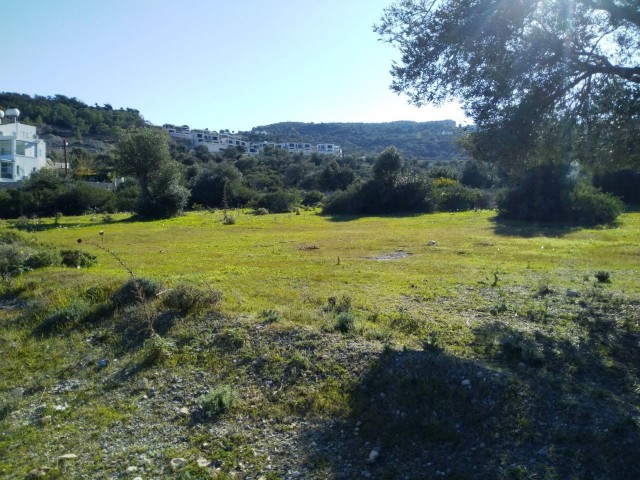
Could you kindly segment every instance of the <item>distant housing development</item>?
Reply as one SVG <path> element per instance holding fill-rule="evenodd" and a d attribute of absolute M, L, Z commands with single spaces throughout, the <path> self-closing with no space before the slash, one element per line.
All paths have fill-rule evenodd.
<path fill-rule="evenodd" d="M 20 113 L 18 109 L 9 109 L 5 112 L 0 111 L 0 182 L 17 182 L 25 179 L 45 166 L 52 166 L 51 162 L 46 158 L 46 143 L 37 136 L 36 127 L 22 124 L 18 120 Z M 3 123 L 5 113 L 10 123 Z"/>
<path fill-rule="evenodd" d="M 338 145 L 327 143 L 313 145 L 309 143 L 287 142 L 280 143 L 264 141 L 260 142 L 249 142 L 241 138 L 237 135 L 222 131 L 220 133 L 206 129 L 202 130 L 196 129 L 190 129 L 188 125 L 178 126 L 168 124 L 161 126 L 172 138 L 190 142 L 191 146 L 194 147 L 201 145 L 206 147 L 210 153 L 218 153 L 230 147 L 240 147 L 250 155 L 258 155 L 259 151 L 267 146 L 284 149 L 292 153 L 301 153 L 305 155 L 316 153 L 323 155 L 333 155 L 342 156 L 342 149 Z"/>

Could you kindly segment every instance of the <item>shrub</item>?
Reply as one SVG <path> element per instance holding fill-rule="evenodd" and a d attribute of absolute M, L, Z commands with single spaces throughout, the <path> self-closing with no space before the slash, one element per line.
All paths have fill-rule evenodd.
<path fill-rule="evenodd" d="M 265 208 L 258 208 L 253 211 L 254 215 L 258 215 L 260 216 L 269 214 L 269 211 Z"/>
<path fill-rule="evenodd" d="M 459 211 L 470 210 L 476 208 L 484 208 L 488 207 L 488 202 L 487 197 L 479 190 L 467 187 L 457 182 L 450 179 L 439 179 L 434 182 L 434 198 L 436 205 L 436 210 L 441 211 Z M 446 180 L 446 183 L 440 182 L 440 180 Z"/>
<path fill-rule="evenodd" d="M 58 253 L 54 250 L 45 248 L 32 247 L 19 243 L 4 244 L 0 243 L 0 275 L 5 276 L 11 276 L 18 275 L 26 271 L 58 264 L 60 260 Z"/>
<path fill-rule="evenodd" d="M 308 206 L 314 206 L 321 203 L 325 203 L 325 196 L 322 192 L 315 190 L 305 193 L 302 200 L 302 204 Z"/>
<path fill-rule="evenodd" d="M 613 223 L 622 212 L 623 205 L 619 200 L 612 196 L 601 192 L 591 185 L 583 184 L 579 184 L 572 192 L 570 196 L 573 218 L 576 223 L 580 225 L 603 225 Z"/>
<path fill-rule="evenodd" d="M 89 305 L 85 300 L 77 298 L 73 300 L 67 307 L 63 308 L 57 309 L 45 317 L 41 324 L 33 331 L 38 335 L 48 335 L 72 328 L 80 323 L 87 317 L 89 310 Z"/>
<path fill-rule="evenodd" d="M 497 201 L 498 210 L 501 217 L 515 220 L 549 222 L 557 222 L 566 220 L 569 216 L 570 210 L 570 202 L 569 197 L 574 183 L 569 176 L 569 169 L 568 165 L 544 164 L 533 167 L 525 174 L 516 187 L 502 191 L 498 194 Z"/>
<path fill-rule="evenodd" d="M 235 217 L 231 215 L 225 215 L 222 222 L 225 225 L 234 225 L 236 222 L 236 217 Z"/>
<path fill-rule="evenodd" d="M 337 314 L 351 311 L 351 303 L 352 301 L 350 296 L 344 295 L 338 300 L 336 296 L 329 297 L 327 301 L 327 305 L 323 311 Z"/>
<path fill-rule="evenodd" d="M 260 314 L 260 318 L 261 318 L 267 323 L 274 323 L 280 320 L 280 314 L 278 311 L 271 309 L 267 309 L 269 310 L 263 310 Z"/>
<path fill-rule="evenodd" d="M 611 283 L 611 277 L 610 272 L 606 271 L 599 271 L 595 273 L 595 277 L 599 284 L 600 283 Z"/>
<path fill-rule="evenodd" d="M 175 350 L 175 345 L 170 341 L 161 337 L 160 335 L 154 334 L 144 342 L 141 352 L 141 358 L 140 362 L 142 366 L 149 367 L 155 365 L 161 365 L 167 362 L 172 357 Z"/>
<path fill-rule="evenodd" d="M 335 192 L 327 201 L 323 209 L 323 213 L 332 215 L 339 214 L 354 214 L 361 213 L 362 209 L 362 204 L 359 187 L 355 186 L 351 186 L 347 190 Z"/>
<path fill-rule="evenodd" d="M 160 282 L 146 278 L 131 278 L 125 282 L 117 292 L 113 295 L 113 302 L 118 306 L 124 306 L 133 304 L 146 302 L 150 299 L 155 297 L 162 291 L 163 287 Z"/>
<path fill-rule="evenodd" d="M 79 250 L 61 250 L 62 263 L 64 266 L 78 268 L 76 267 L 81 267 L 85 268 L 93 266 L 97 263 L 97 258 L 95 255 Z"/>
<path fill-rule="evenodd" d="M 213 418 L 229 410 L 237 402 L 238 396 L 236 391 L 230 385 L 222 385 L 217 387 L 210 392 L 200 397 L 199 402 L 203 415 L 207 418 Z"/>
<path fill-rule="evenodd" d="M 260 196 L 255 200 L 254 205 L 257 208 L 264 208 L 273 213 L 285 213 L 293 211 L 293 209 L 298 202 L 295 193 L 279 190 L 278 191 L 267 193 Z"/>
<path fill-rule="evenodd" d="M 59 196 L 57 203 L 62 213 L 66 215 L 79 215 L 88 210 L 93 210 L 98 212 L 111 211 L 115 210 L 116 206 L 116 199 L 113 193 L 95 186 L 79 182 L 74 182 L 71 187 Z"/>
<path fill-rule="evenodd" d="M 163 304 L 170 309 L 179 311 L 183 314 L 198 312 L 207 307 L 211 307 L 217 305 L 221 300 L 222 296 L 221 292 L 213 289 L 206 290 L 201 290 L 190 284 L 183 283 L 168 292 L 163 299 Z"/>
<path fill-rule="evenodd" d="M 334 325 L 334 329 L 342 333 L 350 333 L 354 331 L 355 327 L 355 316 L 352 312 L 346 311 L 338 314 L 336 321 Z"/>

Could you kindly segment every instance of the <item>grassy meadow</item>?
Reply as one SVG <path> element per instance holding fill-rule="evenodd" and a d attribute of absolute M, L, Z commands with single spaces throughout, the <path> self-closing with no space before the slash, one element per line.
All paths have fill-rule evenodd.
<path fill-rule="evenodd" d="M 541 478 L 632 478 L 640 469 L 633 462 L 639 452 L 640 213 L 623 214 L 619 227 L 603 229 L 569 229 L 496 222 L 491 211 L 379 217 L 327 217 L 310 210 L 294 214 L 256 216 L 236 210 L 236 224 L 223 225 L 223 212 L 194 212 L 168 220 L 139 222 L 118 214 L 107 223 L 93 216 L 37 220 L 20 233 L 25 241 L 87 252 L 98 256 L 98 264 L 89 268 L 49 267 L 2 280 L 0 311 L 0 474 L 9 478 L 125 478 L 127 465 L 144 478 Z M 118 305 L 113 296 L 130 276 L 127 270 L 162 284 L 158 296 Z M 220 292 L 220 302 L 178 312 L 163 298 L 187 284 L 203 293 Z M 228 389 L 228 407 L 210 416 L 203 398 L 221 385 Z M 170 459 L 185 458 L 188 466 L 172 470 Z M 367 460 L 373 447 L 382 452 L 380 459 Z M 15 230 L 11 222 L 3 222 L 0 230 Z M 60 456 L 72 452 L 79 458 L 68 461 Z M 109 365 L 95 366 L 104 357 Z"/>

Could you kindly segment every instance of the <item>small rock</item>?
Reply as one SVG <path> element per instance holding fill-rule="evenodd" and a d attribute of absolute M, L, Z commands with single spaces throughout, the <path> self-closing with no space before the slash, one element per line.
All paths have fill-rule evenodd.
<path fill-rule="evenodd" d="M 461 385 L 464 386 L 469 386 L 471 385 L 471 381 L 468 379 L 464 379 L 463 381 L 462 379 Z"/>
<path fill-rule="evenodd" d="M 97 364 L 98 368 L 105 368 L 109 363 L 109 359 L 100 359 L 102 360 L 98 360 Z"/>
<path fill-rule="evenodd" d="M 438 244 L 435 240 L 431 240 L 426 244 L 429 246 L 437 246 Z"/>
<path fill-rule="evenodd" d="M 138 468 L 135 466 L 130 466 L 126 468 L 126 473 L 129 474 L 137 472 Z"/>
<path fill-rule="evenodd" d="M 187 463 L 186 459 L 182 458 L 175 458 L 170 461 L 170 468 L 174 471 L 180 470 L 184 468 L 186 468 L 185 467 Z"/>
<path fill-rule="evenodd" d="M 133 480 L 143 480 L 143 478 L 139 476 L 135 477 L 134 476 Z"/>
<path fill-rule="evenodd" d="M 201 457 L 202 458 L 198 458 L 196 462 L 198 465 L 198 466 L 203 468 L 208 466 L 210 463 L 210 461 L 206 459 Z"/>
<path fill-rule="evenodd" d="M 48 473 L 50 469 L 51 468 L 44 466 L 33 469 L 29 472 L 26 478 L 29 480 L 29 479 L 33 479 L 44 478 L 48 476 Z"/>
<path fill-rule="evenodd" d="M 69 454 L 65 454 L 58 457 L 58 461 L 62 461 L 73 460 L 77 459 L 78 456 L 77 455 L 72 453 L 67 453 Z"/>
<path fill-rule="evenodd" d="M 146 377 L 142 377 L 138 382 L 137 384 L 137 388 L 140 390 L 148 390 L 150 386 L 150 382 L 149 381 Z"/>
<path fill-rule="evenodd" d="M 51 424 L 52 420 L 52 416 L 50 415 L 46 415 L 48 416 L 44 416 L 39 420 L 40 425 L 46 425 Z"/>
<path fill-rule="evenodd" d="M 182 407 L 178 410 L 178 414 L 181 416 L 189 416 L 190 414 L 190 410 L 186 407 Z"/>
<path fill-rule="evenodd" d="M 69 405 L 66 402 L 62 405 L 55 405 L 54 408 L 55 411 L 65 411 L 68 407 L 69 409 Z"/>
<path fill-rule="evenodd" d="M 369 454 L 367 462 L 371 464 L 375 462 L 378 458 L 379 457 L 381 448 L 379 447 L 374 447 Z"/>

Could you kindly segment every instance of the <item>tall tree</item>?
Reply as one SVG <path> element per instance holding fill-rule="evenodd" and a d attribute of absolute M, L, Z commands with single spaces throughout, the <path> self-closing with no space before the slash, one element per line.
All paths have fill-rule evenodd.
<path fill-rule="evenodd" d="M 182 210 L 186 204 L 188 197 L 188 191 L 180 185 L 181 176 L 178 164 L 171 158 L 168 143 L 168 135 L 164 131 L 152 128 L 138 127 L 121 131 L 118 146 L 118 172 L 124 175 L 135 175 L 140 185 L 141 193 L 141 199 L 138 213 L 149 216 L 162 217 L 174 215 Z"/>
<path fill-rule="evenodd" d="M 612 129 L 602 127 L 613 115 L 626 117 L 619 124 L 625 128 L 624 138 L 640 139 L 640 109 L 637 102 L 640 96 L 640 11 L 637 0 L 400 0 L 386 9 L 380 23 L 373 28 L 385 40 L 400 48 L 401 60 L 392 66 L 393 91 L 407 93 L 414 104 L 437 103 L 452 99 L 461 100 L 466 112 L 479 127 L 476 137 L 477 153 L 502 158 L 521 157 L 535 145 L 538 128 L 552 118 L 571 118 L 582 133 L 588 134 L 592 143 L 594 134 L 611 144 Z"/>

